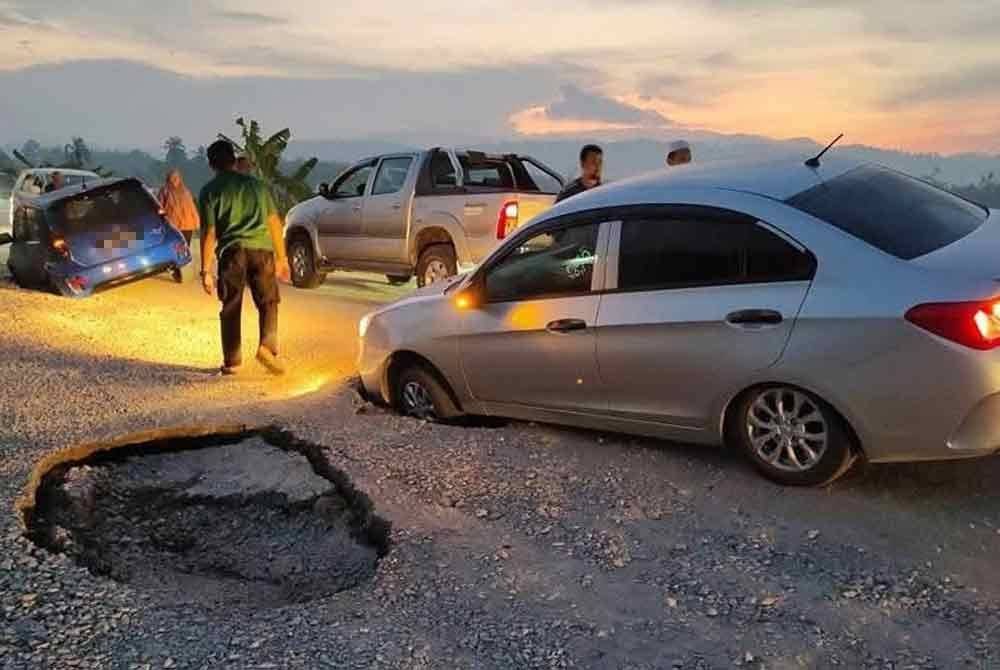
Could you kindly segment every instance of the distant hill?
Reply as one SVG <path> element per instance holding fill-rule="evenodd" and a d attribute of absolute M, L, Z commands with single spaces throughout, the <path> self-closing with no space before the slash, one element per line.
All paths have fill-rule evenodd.
<path fill-rule="evenodd" d="M 944 156 L 936 154 L 920 154 L 856 145 L 842 145 L 833 149 L 837 154 L 882 163 L 918 177 L 932 177 L 939 181 L 956 185 L 975 184 L 991 172 L 1000 175 L 1000 155 L 966 154 Z M 820 144 L 808 139 L 777 140 L 754 135 L 727 135 L 712 133 L 682 133 L 692 143 L 696 161 L 706 162 L 757 157 L 763 160 L 800 157 L 804 159 L 820 150 Z M 667 140 L 660 138 L 622 138 L 599 142 L 604 147 L 607 179 L 617 179 L 663 167 Z M 565 175 L 575 175 L 579 147 L 593 138 L 525 138 L 506 141 L 490 141 L 461 144 L 489 151 L 508 151 L 533 155 Z M 289 149 L 289 156 L 317 156 L 325 160 L 350 162 L 366 156 L 428 147 L 377 139 L 364 140 L 334 140 L 294 141 Z"/>

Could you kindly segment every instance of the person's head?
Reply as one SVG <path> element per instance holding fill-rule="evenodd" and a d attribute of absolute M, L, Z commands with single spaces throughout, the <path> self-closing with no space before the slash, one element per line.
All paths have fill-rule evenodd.
<path fill-rule="evenodd" d="M 219 139 L 210 145 L 207 151 L 207 156 L 210 167 L 217 172 L 229 171 L 233 170 L 236 162 L 236 157 L 234 147 L 229 141 Z"/>
<path fill-rule="evenodd" d="M 692 154 L 690 146 L 686 141 L 680 140 L 671 143 L 668 147 L 667 160 L 667 165 L 671 167 L 688 164 L 692 161 Z"/>
<path fill-rule="evenodd" d="M 580 166 L 582 178 L 586 180 L 601 181 L 603 166 L 603 150 L 599 146 L 592 144 L 588 144 L 581 149 L 580 156 Z"/>
<path fill-rule="evenodd" d="M 166 182 L 168 186 L 174 189 L 178 189 L 182 188 L 184 184 L 181 172 L 178 169 L 174 168 L 168 171 L 166 178 Z"/>
<path fill-rule="evenodd" d="M 53 190 L 57 190 L 63 188 L 65 185 L 65 176 L 60 172 L 56 171 L 51 174 L 50 180 Z"/>

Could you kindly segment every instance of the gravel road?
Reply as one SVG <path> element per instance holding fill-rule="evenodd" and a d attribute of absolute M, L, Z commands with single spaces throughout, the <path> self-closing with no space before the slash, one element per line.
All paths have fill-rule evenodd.
<path fill-rule="evenodd" d="M 293 372 L 278 381 L 257 370 L 231 380 L 209 374 L 218 361 L 216 306 L 193 287 L 155 279 L 80 302 L 0 286 L 3 385 L 0 389 L 0 498 L 9 512 L 0 515 L 0 668 L 807 668 L 988 668 L 1000 666 L 1000 495 L 1000 461 L 866 468 L 827 490 L 785 490 L 760 480 L 737 456 L 711 449 L 518 423 L 457 427 L 422 424 L 361 403 L 349 383 L 358 315 L 401 292 L 369 276 L 336 275 L 317 292 L 285 290 L 282 306 L 282 346 Z M 232 425 L 278 425 L 323 448 L 324 457 L 372 500 L 377 514 L 392 523 L 391 546 L 372 579 L 328 597 L 277 607 L 218 607 L 166 599 L 154 587 L 96 577 L 66 556 L 52 554 L 26 539 L 14 506 L 36 462 L 56 449 L 158 427 Z"/>

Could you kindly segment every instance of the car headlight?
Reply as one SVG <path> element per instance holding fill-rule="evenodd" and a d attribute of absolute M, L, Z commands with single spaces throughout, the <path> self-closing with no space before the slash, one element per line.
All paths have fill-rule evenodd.
<path fill-rule="evenodd" d="M 361 318 L 358 325 L 359 327 L 359 338 L 364 338 L 365 337 L 373 317 L 373 314 L 367 314 Z"/>

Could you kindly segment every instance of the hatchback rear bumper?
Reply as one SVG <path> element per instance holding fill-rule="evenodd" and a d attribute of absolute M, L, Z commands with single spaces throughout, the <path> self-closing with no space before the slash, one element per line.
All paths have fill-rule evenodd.
<path fill-rule="evenodd" d="M 171 239 L 159 245 L 145 249 L 129 256 L 108 261 L 99 265 L 84 267 L 71 260 L 49 266 L 48 271 L 57 288 L 65 295 L 72 297 L 85 297 L 97 292 L 142 279 L 175 268 L 180 268 L 190 263 L 192 259 L 188 246 Z"/>

